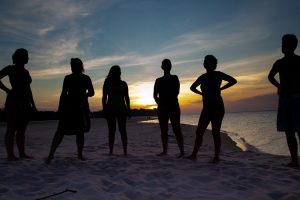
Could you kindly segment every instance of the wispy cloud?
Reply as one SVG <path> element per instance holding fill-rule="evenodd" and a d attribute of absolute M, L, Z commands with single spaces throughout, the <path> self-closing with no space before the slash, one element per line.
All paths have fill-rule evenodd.
<path fill-rule="evenodd" d="M 29 49 L 32 60 L 31 65 L 33 69 L 38 68 L 43 70 L 46 68 L 53 67 L 65 62 L 65 59 L 71 56 L 81 56 L 85 53 L 80 45 L 80 43 L 93 35 L 93 30 L 86 27 L 82 27 L 80 20 L 83 20 L 97 9 L 100 10 L 114 3 L 105 0 L 99 1 L 92 1 L 54 0 L 50 2 L 49 1 L 35 0 L 25 0 L 17 3 L 12 3 L 2 4 L 1 15 L 6 17 L 0 17 L 0 25 L 1 29 L 0 36 L 7 40 L 6 44 L 12 45 L 17 47 L 21 46 Z"/>
<path fill-rule="evenodd" d="M 202 66 L 203 58 L 207 53 L 216 55 L 220 61 L 218 69 L 234 76 L 238 79 L 238 85 L 224 94 L 234 98 L 245 98 L 255 94 L 264 94 L 270 87 L 266 78 L 268 71 L 275 60 L 281 56 L 279 43 L 276 47 L 269 45 L 276 36 L 275 32 L 285 26 L 281 24 L 291 21 L 282 18 L 282 22 L 274 23 L 274 19 L 284 6 L 287 11 L 286 2 L 255 1 L 239 3 L 231 13 L 226 13 L 223 21 L 219 13 L 215 13 L 212 22 L 218 23 L 210 23 L 211 16 L 207 15 L 202 21 L 195 17 L 197 13 L 190 15 L 182 10 L 188 23 L 193 25 L 178 32 L 166 31 L 163 26 L 160 30 L 152 30 L 157 33 L 153 41 L 143 40 L 143 34 L 150 36 L 151 27 L 147 33 L 142 32 L 133 32 L 142 36 L 137 37 L 129 31 L 118 30 L 125 27 L 130 30 L 143 25 L 144 24 L 132 24 L 132 14 L 124 12 L 124 5 L 129 6 L 133 3 L 138 10 L 149 9 L 142 6 L 151 4 L 137 4 L 133 1 L 128 1 L 118 4 L 120 0 L 91 0 L 87 1 L 75 0 L 54 0 L 50 1 L 36 0 L 26 0 L 1 4 L 0 25 L 1 29 L 0 34 L 1 41 L 0 58 L 1 63 L 11 62 L 11 56 L 6 53 L 20 47 L 28 48 L 30 59 L 29 66 L 30 72 L 34 79 L 42 80 L 47 79 L 61 78 L 70 72 L 69 62 L 71 57 L 78 57 L 83 60 L 87 74 L 91 73 L 94 84 L 102 84 L 110 66 L 117 64 L 122 68 L 122 77 L 130 84 L 131 94 L 136 102 L 143 96 L 139 92 L 143 89 L 153 85 L 156 77 L 163 75 L 160 66 L 162 59 L 170 58 L 174 67 L 172 71 L 178 75 L 181 81 L 181 99 L 188 102 L 191 96 L 189 89 L 190 84 L 197 78 L 195 72 L 205 72 L 198 67 Z M 136 23 L 145 23 L 151 16 L 141 16 L 141 20 L 137 20 Z M 168 23 L 175 24 L 178 16 L 174 16 Z M 119 13 L 118 17 L 112 19 L 112 11 Z M 134 43 L 138 46 L 140 41 L 144 44 L 135 48 Z M 160 37 L 159 32 L 168 32 Z M 116 6 L 111 9 L 105 9 L 111 6 Z M 98 99 L 101 93 L 96 93 Z M 167 27 L 172 29 L 176 25 Z M 157 20 L 158 25 L 163 24 Z M 182 27 L 176 27 L 178 31 Z M 147 82 L 148 86 L 142 84 Z M 155 3 L 156 6 L 162 3 Z M 112 31 L 117 31 L 111 35 Z M 120 41 L 122 45 L 118 45 Z"/>

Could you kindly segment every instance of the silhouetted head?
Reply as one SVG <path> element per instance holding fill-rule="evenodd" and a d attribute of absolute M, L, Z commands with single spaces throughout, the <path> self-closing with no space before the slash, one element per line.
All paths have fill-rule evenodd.
<path fill-rule="evenodd" d="M 27 64 L 29 59 L 28 55 L 28 51 L 26 49 L 22 48 L 19 48 L 21 49 L 17 49 L 12 56 L 13 65 L 14 64 L 19 64 L 23 65 Z"/>
<path fill-rule="evenodd" d="M 297 37 L 293 34 L 287 34 L 282 37 L 282 53 L 285 54 L 293 54 L 297 46 L 298 42 Z"/>
<path fill-rule="evenodd" d="M 171 61 L 168 59 L 164 59 L 162 62 L 161 68 L 165 71 L 170 72 L 172 67 Z"/>
<path fill-rule="evenodd" d="M 70 63 L 72 72 L 75 73 L 80 73 L 84 72 L 84 68 L 83 63 L 79 58 L 71 58 L 71 62 Z"/>
<path fill-rule="evenodd" d="M 119 65 L 115 65 L 111 67 L 108 74 L 107 79 L 111 80 L 112 81 L 116 81 L 121 80 L 121 69 Z"/>
<path fill-rule="evenodd" d="M 212 55 L 206 55 L 204 61 L 203 66 L 204 64 L 204 68 L 208 71 L 214 71 L 216 69 L 217 65 L 217 61 L 216 57 L 215 57 Z"/>

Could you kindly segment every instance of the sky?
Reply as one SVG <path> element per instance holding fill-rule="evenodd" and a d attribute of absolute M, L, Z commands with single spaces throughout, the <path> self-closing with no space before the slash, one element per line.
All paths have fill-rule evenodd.
<path fill-rule="evenodd" d="M 102 110 L 101 100 L 103 83 L 111 66 L 120 65 L 122 72 L 122 79 L 128 83 L 132 108 L 156 108 L 153 98 L 153 87 L 156 79 L 164 74 L 160 67 L 162 59 L 169 58 L 173 64 L 171 73 L 178 76 L 181 84 L 179 98 L 182 113 L 200 113 L 202 106 L 202 97 L 191 92 L 188 87 L 204 72 L 203 63 L 204 56 L 212 53 L 218 60 L 218 70 L 237 78 L 238 84 L 222 92 L 227 112 L 275 110 L 277 106 L 277 97 L 275 88 L 268 82 L 267 76 L 274 62 L 283 56 L 281 52 L 281 36 L 287 33 L 293 33 L 300 39 L 300 0 L 228 0 L 224 1 L 180 0 L 53 0 L 49 1 L 37 0 L 0 0 L 0 69 L 12 63 L 11 56 L 17 48 L 26 48 L 29 52 L 29 62 L 26 66 L 32 77 L 33 81 L 31 85 L 35 101 L 39 110 L 57 110 L 59 98 L 64 77 L 71 72 L 69 63 L 71 58 L 81 58 L 84 64 L 85 73 L 91 77 L 95 91 L 95 96 L 89 99 L 90 105 L 92 111 Z M 0 108 L 4 106 L 6 94 L 0 90 Z M 8 77 L 1 80 L 9 87 Z M 300 54 L 299 47 L 295 53 Z"/>

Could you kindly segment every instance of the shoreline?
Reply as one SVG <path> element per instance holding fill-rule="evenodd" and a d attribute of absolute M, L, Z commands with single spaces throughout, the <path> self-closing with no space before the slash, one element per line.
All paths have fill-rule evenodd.
<path fill-rule="evenodd" d="M 226 137 L 225 141 L 230 140 L 230 144 L 234 145 L 234 148 L 237 148 L 241 150 L 242 151 L 251 151 L 260 152 L 258 149 L 250 144 L 249 144 L 244 140 L 239 137 L 238 138 L 238 134 L 229 132 L 227 131 L 222 130 L 220 131 L 222 138 L 222 142 Z M 193 140 L 194 140 L 195 135 L 195 131 L 197 127 L 197 125 L 188 124 L 184 123 L 181 123 L 181 128 L 190 126 L 193 127 L 193 130 L 190 130 L 193 132 L 194 136 L 192 136 Z M 157 117 L 155 118 L 141 121 L 141 123 L 148 123 L 157 124 L 158 126 L 158 121 Z M 204 140 L 208 139 L 207 138 L 207 135 L 210 135 L 212 138 L 211 133 L 211 129 L 206 129 L 206 132 L 204 136 L 205 137 Z M 172 131 L 172 129 L 169 122 L 169 131 Z M 213 141 L 209 139 L 210 142 L 214 142 Z M 194 145 L 192 144 L 194 143 L 190 144 L 188 145 Z M 191 140 L 190 138 L 187 140 Z M 226 138 L 227 137 L 229 138 Z"/>
<path fill-rule="evenodd" d="M 249 151 L 260 152 L 258 149 L 253 146 L 249 144 L 244 140 L 241 140 L 241 138 L 233 138 L 238 135 L 237 134 L 221 130 L 222 142 L 224 140 L 230 144 L 226 144 L 225 143 L 226 146 L 230 145 L 234 145 L 235 146 L 231 148 L 236 148 L 242 151 Z M 189 142 L 188 143 L 184 145 L 193 145 L 195 135 L 195 131 L 197 127 L 197 125 L 193 125 L 184 123 L 181 123 L 182 130 L 183 134 L 186 138 L 184 139 Z M 151 124 L 159 128 L 158 120 L 156 116 L 135 116 L 128 120 L 128 122 Z M 53 134 L 54 134 L 58 121 L 59 120 L 45 120 L 39 121 L 30 121 L 28 127 L 29 129 L 31 125 L 36 125 L 41 124 L 39 125 L 47 124 L 47 128 L 52 129 L 53 129 Z M 204 143 L 208 143 L 212 144 L 213 140 L 212 139 L 211 130 L 206 128 L 206 132 L 204 136 L 204 141 L 208 140 L 209 141 Z M 93 127 L 93 121 L 104 120 L 105 122 L 105 118 L 92 118 L 91 121 Z M 169 122 L 169 136 L 173 137 L 172 127 L 171 126 Z M 0 122 L 0 128 L 5 129 L 6 126 L 6 122 Z M 193 133 L 188 135 L 187 136 L 186 132 Z M 50 127 L 49 124 L 53 124 Z M 108 126 L 105 123 L 104 126 Z"/>

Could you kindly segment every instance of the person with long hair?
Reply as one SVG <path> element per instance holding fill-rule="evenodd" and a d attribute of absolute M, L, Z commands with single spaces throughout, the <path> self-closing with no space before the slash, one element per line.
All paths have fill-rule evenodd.
<path fill-rule="evenodd" d="M 33 97 L 32 92 L 30 85 L 32 81 L 29 71 L 25 69 L 25 65 L 27 64 L 29 59 L 27 49 L 21 48 L 16 50 L 12 56 L 13 65 L 9 65 L 3 68 L 0 72 L 0 88 L 7 93 L 7 96 L 5 104 L 5 110 L 7 114 L 7 129 L 5 135 L 5 145 L 7 153 L 7 159 L 11 161 L 18 160 L 14 153 L 14 139 L 16 135 L 16 142 L 19 152 L 19 158 L 33 158 L 25 153 L 25 133 L 29 120 L 29 116 L 31 111 L 37 111 Z M 11 89 L 10 89 L 1 82 L 2 78 L 6 77 L 7 75 L 10 81 Z"/>
<path fill-rule="evenodd" d="M 159 123 L 161 131 L 161 138 L 163 150 L 158 156 L 163 156 L 167 155 L 168 145 L 168 124 L 169 120 L 170 120 L 178 145 L 180 151 L 179 158 L 181 158 L 184 154 L 184 143 L 182 134 L 181 130 L 180 119 L 180 108 L 177 96 L 179 95 L 180 87 L 180 83 L 177 75 L 171 75 L 172 62 L 168 59 L 164 59 L 162 62 L 161 67 L 164 72 L 164 75 L 156 80 L 155 82 L 153 96 L 158 106 L 158 115 Z"/>
<path fill-rule="evenodd" d="M 278 109 L 277 118 L 277 131 L 284 131 L 285 133 L 288 146 L 290 152 L 291 160 L 287 165 L 289 167 L 299 167 L 298 150 L 298 146 L 296 136 L 296 132 L 300 140 L 300 75 L 300 56 L 295 54 L 294 51 L 296 50 L 298 42 L 296 35 L 292 34 L 287 34 L 282 37 L 282 52 L 284 55 L 284 57 L 276 61 L 273 66 L 269 73 L 268 78 L 269 80 L 277 89 L 279 97 Z M 279 80 L 275 79 L 277 74 L 279 75 Z"/>
<path fill-rule="evenodd" d="M 49 155 L 45 163 L 50 163 L 54 156 L 56 150 L 65 135 L 76 135 L 77 150 L 78 154 L 78 159 L 85 160 L 83 156 L 84 138 L 84 133 L 90 131 L 90 112 L 89 108 L 88 97 L 94 96 L 94 89 L 91 80 L 89 76 L 84 74 L 84 66 L 82 61 L 78 58 L 72 58 L 70 63 L 71 67 L 72 73 L 68 75 L 64 78 L 62 90 L 60 98 L 58 111 L 59 115 L 59 120 L 58 127 L 53 139 Z"/>
<path fill-rule="evenodd" d="M 225 111 L 223 100 L 221 96 L 221 91 L 226 89 L 232 86 L 237 83 L 236 79 L 224 73 L 219 71 L 215 71 L 217 64 L 217 59 L 212 55 L 206 55 L 204 61 L 204 68 L 206 69 L 206 73 L 202 74 L 191 86 L 190 89 L 195 93 L 203 97 L 203 108 L 199 120 L 196 132 L 196 137 L 194 147 L 192 154 L 187 158 L 192 159 L 197 159 L 197 154 L 202 144 L 203 136 L 208 125 L 211 123 L 212 129 L 212 133 L 214 141 L 215 153 L 212 163 L 218 163 L 221 145 L 221 141 L 220 132 L 222 122 Z M 223 81 L 228 82 L 222 86 Z M 196 89 L 200 86 L 200 90 Z"/>
<path fill-rule="evenodd" d="M 109 154 L 112 155 L 114 146 L 116 128 L 116 124 L 118 121 L 118 126 L 121 137 L 123 148 L 124 155 L 127 155 L 127 134 L 126 125 L 127 117 L 130 117 L 130 101 L 127 83 L 121 79 L 121 68 L 117 65 L 113 65 L 110 69 L 108 74 L 104 82 L 103 89 L 102 103 L 103 109 L 108 126 L 109 134 Z"/>

